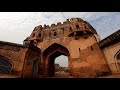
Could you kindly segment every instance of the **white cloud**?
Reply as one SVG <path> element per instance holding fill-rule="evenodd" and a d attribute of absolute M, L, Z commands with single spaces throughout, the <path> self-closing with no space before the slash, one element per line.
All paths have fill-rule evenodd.
<path fill-rule="evenodd" d="M 26 37 L 30 35 L 35 26 L 40 25 L 48 24 L 49 25 L 53 23 L 62 22 L 66 19 L 68 18 L 77 17 L 81 18 L 89 22 L 93 25 L 96 30 L 97 30 L 98 34 L 102 35 L 102 38 L 106 37 L 106 35 L 111 34 L 108 32 L 113 30 L 113 32 L 120 27 L 119 22 L 120 24 L 119 16 L 120 18 L 120 13 L 118 12 L 0 12 L 0 40 L 13 42 L 18 43 L 22 43 L 22 42 Z M 99 19 L 100 17 L 101 19 L 101 20 Z M 105 33 L 102 32 L 106 31 L 105 32 Z"/>
<path fill-rule="evenodd" d="M 49 13 L 45 12 L 47 13 L 43 12 L 0 12 L 0 35 L 1 33 L 0 38 L 0 40 L 5 41 L 13 42 L 17 43 L 21 43 L 22 45 L 22 42 L 26 37 L 30 35 L 30 34 L 34 28 L 35 26 L 40 25 L 49 24 L 49 25 L 53 23 L 57 23 L 58 21 L 62 22 L 64 18 L 62 17 L 60 13 L 53 12 Z"/>
<path fill-rule="evenodd" d="M 80 17 L 86 20 L 94 20 L 102 16 L 106 16 L 110 14 L 114 14 L 115 12 L 114 13 L 108 12 L 63 12 L 63 15 L 67 17 L 67 18 L 76 17 Z"/>

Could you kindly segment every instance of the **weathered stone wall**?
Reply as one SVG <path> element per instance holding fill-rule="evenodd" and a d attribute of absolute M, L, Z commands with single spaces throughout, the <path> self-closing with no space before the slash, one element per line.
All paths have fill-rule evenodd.
<path fill-rule="evenodd" d="M 119 53 L 120 49 L 120 29 L 118 30 L 112 34 L 105 38 L 99 42 L 99 47 L 100 45 L 101 51 L 102 49 L 104 53 L 110 68 L 113 73 L 118 72 L 120 72 L 120 64 L 119 60 L 116 59 L 116 54 Z"/>
<path fill-rule="evenodd" d="M 79 53 L 80 57 L 80 58 L 73 59 L 72 62 L 72 67 L 73 65 L 72 71 L 72 75 L 76 77 L 96 77 L 101 76 L 106 74 L 110 74 L 111 71 L 110 70 L 106 62 L 104 55 L 100 49 L 97 43 L 93 44 L 92 46 L 88 47 L 84 50 Z"/>
<path fill-rule="evenodd" d="M 51 41 L 51 39 L 53 39 L 58 38 L 71 36 L 74 32 L 79 31 L 87 31 L 92 33 L 97 34 L 97 33 L 93 27 L 87 22 L 83 20 L 80 18 L 70 18 L 72 19 L 68 19 L 64 22 L 63 23 L 63 24 L 59 22 L 55 25 L 56 24 L 51 24 L 51 26 L 47 25 L 43 25 L 45 26 L 43 27 L 40 25 L 34 28 L 34 29 L 30 36 L 25 39 L 24 42 L 25 43 L 32 43 L 36 46 L 40 44 L 39 43 L 44 41 L 46 40 Z M 96 38 L 99 40 L 99 37 Z"/>
<path fill-rule="evenodd" d="M 59 38 L 53 39 L 50 41 L 48 42 L 46 39 L 45 41 L 40 43 L 38 46 L 42 51 L 43 52 L 48 48 L 52 46 L 55 43 L 64 47 L 69 51 L 68 61 L 70 70 L 70 74 L 74 76 L 75 77 L 94 77 L 101 76 L 107 74 L 109 74 L 111 72 L 108 65 L 103 53 L 99 47 L 99 46 L 95 37 L 93 36 L 95 35 L 88 34 L 86 39 L 85 37 L 84 39 L 84 35 L 78 38 L 77 40 L 73 37 L 64 37 L 61 39 Z M 54 47 L 51 48 L 53 49 L 47 50 L 48 54 L 47 53 L 45 57 L 46 59 L 42 58 L 43 62 L 49 60 L 49 55 L 51 55 L 54 51 L 55 53 L 56 49 L 54 45 Z M 59 46 L 56 46 L 56 47 L 60 48 L 58 49 L 57 50 L 61 49 L 60 50 L 64 52 Z M 48 61 L 47 64 L 49 65 Z M 45 68 L 44 72 L 46 70 Z"/>
<path fill-rule="evenodd" d="M 115 57 L 116 53 L 120 50 L 120 42 L 119 42 L 117 43 L 116 43 L 107 47 L 106 46 L 103 50 L 104 53 L 110 68 L 113 73 L 118 72 L 120 72 L 120 68 L 119 67 L 118 62 Z"/>
<path fill-rule="evenodd" d="M 94 36 L 95 35 L 88 35 L 88 37 L 87 38 L 81 37 L 80 38 L 76 40 L 73 38 L 72 39 L 69 43 L 69 47 L 70 55 L 72 58 L 80 58 L 80 52 L 85 49 L 91 46 L 95 43 L 97 42 Z"/>
<path fill-rule="evenodd" d="M 35 77 L 33 75 L 33 70 L 34 66 L 33 68 L 33 62 L 37 60 L 38 62 L 38 68 L 35 69 L 39 70 L 40 60 L 40 56 L 41 54 L 40 49 L 34 46 L 29 46 L 29 48 L 26 54 L 25 59 L 25 60 L 23 68 L 23 77 L 27 77 L 27 78 L 31 77 Z M 35 67 L 36 67 L 36 66 L 35 65 Z"/>
<path fill-rule="evenodd" d="M 68 49 L 69 49 L 69 43 L 72 39 L 68 37 L 64 37 L 62 38 L 58 38 L 50 40 L 46 40 L 43 42 L 39 43 L 37 47 L 41 49 L 41 52 L 45 52 L 43 51 L 45 50 L 49 47 L 55 43 L 56 43 L 65 47 Z"/>
<path fill-rule="evenodd" d="M 25 46 L 18 44 L 7 42 L 0 41 L 0 55 L 1 55 L 7 58 L 11 61 L 12 65 L 12 73 L 10 74 L 15 75 L 19 77 L 27 77 L 28 73 L 31 77 L 32 76 L 32 72 L 31 74 L 33 66 L 32 65 L 33 61 L 38 59 L 39 61 L 40 59 L 39 60 L 40 56 L 40 49 L 34 46 L 30 45 Z M 23 68 L 24 66 L 24 70 Z"/>
<path fill-rule="evenodd" d="M 25 56 L 27 49 L 25 48 L 21 45 L 11 43 L 5 42 L 0 41 L 0 55 L 1 55 L 9 59 L 10 61 L 11 59 L 12 65 L 12 74 L 14 74 L 20 76 L 21 76 L 22 72 L 22 69 Z"/>

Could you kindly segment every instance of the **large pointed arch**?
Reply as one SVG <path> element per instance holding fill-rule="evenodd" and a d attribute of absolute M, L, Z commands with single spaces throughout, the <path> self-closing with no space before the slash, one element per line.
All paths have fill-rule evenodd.
<path fill-rule="evenodd" d="M 44 72 L 49 76 L 54 76 L 55 72 L 55 61 L 54 63 L 55 59 L 56 58 L 61 55 L 69 56 L 68 57 L 68 65 L 69 63 L 69 59 L 70 57 L 69 52 L 67 48 L 59 44 L 55 43 L 53 44 L 46 49 L 43 53 L 43 59 L 44 63 L 43 61 L 45 71 L 44 69 Z M 69 65 L 68 66 L 69 68 Z"/>
<path fill-rule="evenodd" d="M 50 52 L 53 53 L 57 51 L 62 52 L 60 53 L 64 53 L 64 55 L 69 55 L 69 50 L 65 47 L 62 45 L 55 43 L 53 44 L 46 49 L 44 50 L 43 55 L 45 56 L 49 54 Z"/>

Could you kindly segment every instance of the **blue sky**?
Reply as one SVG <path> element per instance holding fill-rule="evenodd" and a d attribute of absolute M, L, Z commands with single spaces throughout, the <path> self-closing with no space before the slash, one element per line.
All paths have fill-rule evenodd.
<path fill-rule="evenodd" d="M 119 29 L 120 29 L 120 12 L 0 12 L 0 39 L 1 41 L 5 41 L 17 43 L 22 44 L 24 39 L 28 36 L 30 35 L 33 30 L 35 26 L 47 24 L 49 25 L 53 23 L 62 22 L 69 18 L 75 17 L 84 19 L 85 20 L 89 22 L 96 30 L 102 39 L 106 37 Z"/>

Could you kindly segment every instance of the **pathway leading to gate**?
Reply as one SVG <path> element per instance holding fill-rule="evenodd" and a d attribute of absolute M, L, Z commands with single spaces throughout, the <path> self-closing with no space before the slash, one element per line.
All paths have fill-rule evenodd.
<path fill-rule="evenodd" d="M 60 72 L 56 72 L 54 77 L 47 77 L 50 78 L 74 78 L 69 76 L 69 75 L 70 74 L 63 71 L 58 71 Z M 120 78 L 120 73 L 113 73 L 113 74 L 109 76 L 105 76 L 99 77 L 97 78 Z M 16 76 L 10 75 L 4 74 L 6 75 L 0 75 L 0 78 L 21 78 Z"/>

